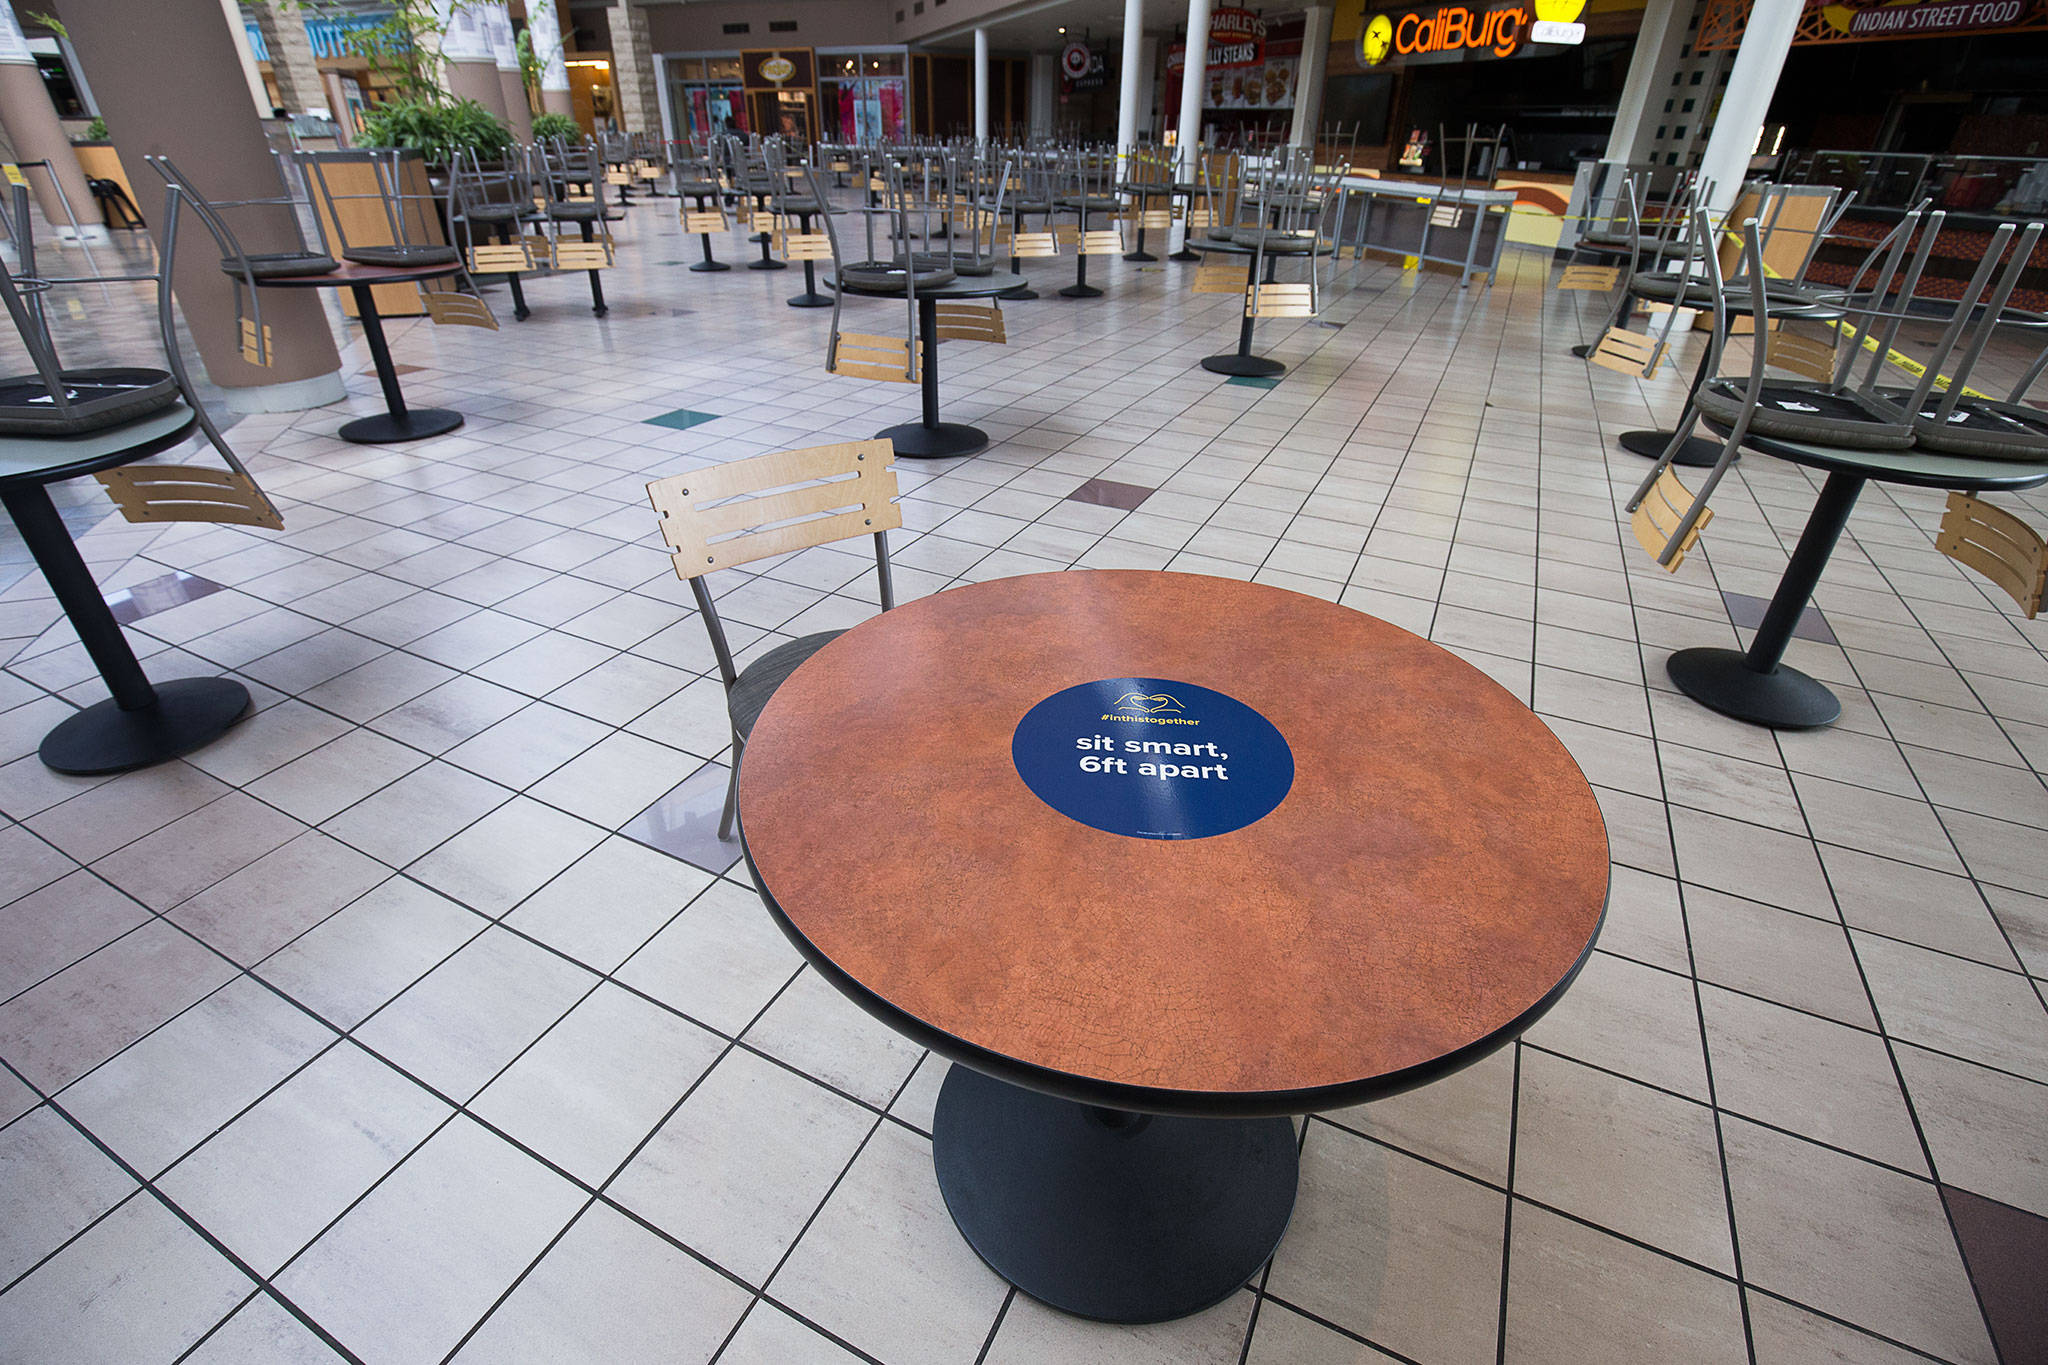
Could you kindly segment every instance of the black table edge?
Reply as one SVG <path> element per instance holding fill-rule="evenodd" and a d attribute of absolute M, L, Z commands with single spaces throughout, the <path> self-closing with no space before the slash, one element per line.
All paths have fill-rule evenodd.
<path fill-rule="evenodd" d="M 1590 959 L 1611 903 L 1613 878 L 1610 870 L 1600 915 L 1581 953 L 1555 984 L 1527 1010 L 1483 1037 L 1424 1063 L 1380 1075 L 1325 1086 L 1265 1091 L 1187 1091 L 1098 1080 L 1024 1062 L 968 1042 L 894 1005 L 847 973 L 793 924 L 767 887 L 745 837 L 743 807 L 736 827 L 744 858 L 763 905 L 802 957 L 828 982 L 879 1022 L 949 1060 L 1005 1082 L 1070 1101 L 1129 1112 L 1195 1117 L 1248 1118 L 1302 1115 L 1394 1096 L 1457 1072 L 1513 1041 L 1556 1005 Z"/>
<path fill-rule="evenodd" d="M 131 446 L 88 459 L 27 475 L 0 475 L 0 490 L 52 483 L 80 477 L 147 458 L 171 447 L 190 437 L 197 427 L 198 413 L 181 400 L 176 406 L 185 408 L 188 418 L 172 431 Z M 58 442 L 81 437 L 20 437 L 14 438 Z M 117 426 L 82 435 L 99 436 L 120 430 Z M 143 418 L 132 419 L 136 425 L 158 414 L 153 413 Z"/>

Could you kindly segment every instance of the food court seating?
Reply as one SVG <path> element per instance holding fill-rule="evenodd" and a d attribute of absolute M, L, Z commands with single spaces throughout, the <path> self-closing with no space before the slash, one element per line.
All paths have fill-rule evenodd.
<path fill-rule="evenodd" d="M 804 662 L 844 631 L 828 631 L 801 637 L 770 650 L 743 669 L 737 667 L 705 578 L 711 572 L 864 535 L 873 535 L 881 609 L 895 606 L 886 531 L 902 526 L 891 442 L 870 440 L 767 454 L 725 463 L 649 483 L 647 490 L 678 576 L 689 583 L 707 630 L 727 696 L 733 743 L 732 769 L 719 828 L 721 840 L 730 836 L 735 811 L 739 768 L 748 736 L 775 690 Z"/>

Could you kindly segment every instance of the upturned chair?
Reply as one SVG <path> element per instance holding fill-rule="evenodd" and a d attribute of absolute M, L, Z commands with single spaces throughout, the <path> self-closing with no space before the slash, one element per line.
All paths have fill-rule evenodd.
<path fill-rule="evenodd" d="M 729 838 L 735 816 L 739 771 L 747 739 L 776 689 L 805 661 L 845 632 L 829 631 L 803 636 L 774 647 L 743 668 L 737 666 L 705 578 L 712 572 L 865 535 L 873 536 L 881 609 L 894 608 L 894 594 L 886 532 L 902 526 L 892 444 L 886 440 L 870 440 L 773 453 L 713 466 L 649 483 L 646 487 L 679 578 L 688 581 L 708 633 L 726 695 L 734 756 L 718 836 Z"/>

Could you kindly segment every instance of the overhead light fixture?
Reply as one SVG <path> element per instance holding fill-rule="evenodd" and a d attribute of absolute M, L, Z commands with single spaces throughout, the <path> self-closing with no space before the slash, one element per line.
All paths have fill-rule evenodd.
<path fill-rule="evenodd" d="M 1057 29 L 1058 35 L 1063 36 L 1067 33 L 1067 29 L 1062 26 Z"/>

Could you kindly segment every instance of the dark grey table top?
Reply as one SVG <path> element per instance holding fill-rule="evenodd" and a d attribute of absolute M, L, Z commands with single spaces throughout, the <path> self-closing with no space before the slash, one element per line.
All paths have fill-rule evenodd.
<path fill-rule="evenodd" d="M 161 451 L 183 439 L 196 427 L 196 415 L 182 400 L 150 416 L 112 428 L 71 436 L 0 436 L 0 490 L 81 476 L 141 459 Z"/>

